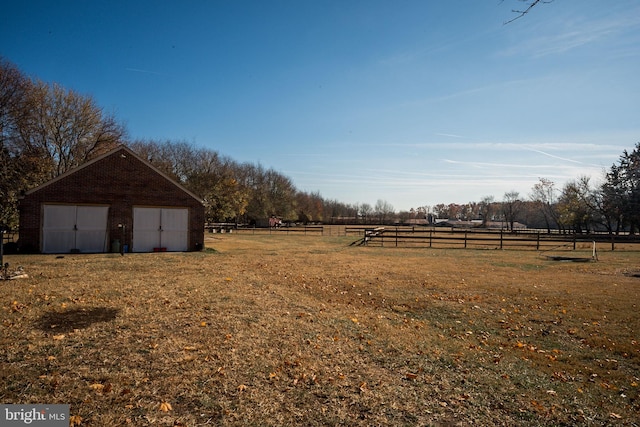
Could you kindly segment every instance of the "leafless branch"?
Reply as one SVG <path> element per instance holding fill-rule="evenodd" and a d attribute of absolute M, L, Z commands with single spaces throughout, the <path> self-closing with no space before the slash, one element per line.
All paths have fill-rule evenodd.
<path fill-rule="evenodd" d="M 526 15 L 532 9 L 539 4 L 547 4 L 553 2 L 553 0 L 519 0 L 526 4 L 527 7 L 523 10 L 519 10 L 513 9 L 512 12 L 517 14 L 517 16 L 505 22 L 504 25 L 511 23 L 516 20 Z M 500 1 L 503 2 L 504 0 Z"/>

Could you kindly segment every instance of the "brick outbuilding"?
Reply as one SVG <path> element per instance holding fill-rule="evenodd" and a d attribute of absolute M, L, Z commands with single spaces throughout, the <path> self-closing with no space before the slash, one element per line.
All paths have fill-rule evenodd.
<path fill-rule="evenodd" d="M 26 193 L 20 201 L 19 247 L 23 252 L 62 253 L 76 252 L 83 253 L 107 252 L 124 248 L 132 252 L 170 251 L 187 251 L 202 250 L 204 241 L 204 205 L 200 199 L 126 147 L 120 146 L 112 151 L 90 161 Z"/>

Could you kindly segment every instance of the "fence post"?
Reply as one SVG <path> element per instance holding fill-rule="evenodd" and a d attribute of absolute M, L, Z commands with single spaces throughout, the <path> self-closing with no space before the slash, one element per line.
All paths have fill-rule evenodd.
<path fill-rule="evenodd" d="M 467 246 L 467 232 L 468 234 L 467 230 L 465 230 L 464 237 L 464 247 L 466 250 Z"/>
<path fill-rule="evenodd" d="M 3 269 L 4 267 L 4 262 L 3 258 L 4 254 L 4 238 L 5 230 L 1 229 L 0 230 L 0 269 Z"/>
<path fill-rule="evenodd" d="M 432 248 L 432 236 L 433 230 L 429 230 L 429 248 Z"/>
<path fill-rule="evenodd" d="M 615 249 L 615 236 L 612 232 L 611 237 L 611 251 L 614 251 Z"/>
<path fill-rule="evenodd" d="M 398 227 L 396 227 L 395 234 L 395 247 L 398 247 Z"/>
<path fill-rule="evenodd" d="M 574 231 L 573 236 L 573 249 L 575 252 L 576 248 L 576 243 L 577 235 Z"/>
<path fill-rule="evenodd" d="M 537 234 L 537 239 L 536 250 L 539 251 L 540 245 L 540 231 L 538 231 Z"/>
<path fill-rule="evenodd" d="M 502 251 L 503 247 L 503 229 L 501 229 L 500 232 L 500 248 Z"/>

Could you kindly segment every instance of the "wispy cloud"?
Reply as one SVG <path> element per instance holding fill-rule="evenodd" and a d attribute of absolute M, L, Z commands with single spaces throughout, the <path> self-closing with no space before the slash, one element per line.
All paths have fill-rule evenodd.
<path fill-rule="evenodd" d="M 563 31 L 524 39 L 524 43 L 520 38 L 516 45 L 500 53 L 505 56 L 527 53 L 536 58 L 552 55 L 562 54 L 577 48 L 609 39 L 621 35 L 629 30 L 640 26 L 640 7 L 618 15 L 591 21 L 586 21 L 582 19 L 577 19 L 563 22 Z M 542 33 L 547 30 L 537 28 Z M 625 43 L 623 38 L 619 42 Z"/>
<path fill-rule="evenodd" d="M 463 136 L 455 134 L 443 133 L 435 133 L 435 135 L 440 136 L 448 137 L 453 138 L 464 138 Z"/>
<path fill-rule="evenodd" d="M 464 161 L 449 159 L 443 159 L 443 162 L 450 164 L 455 164 L 467 166 L 467 167 L 495 169 L 500 167 L 503 172 L 503 168 L 522 169 L 537 169 L 541 168 L 550 167 L 549 165 L 535 164 L 526 164 L 518 163 L 520 164 L 500 163 L 487 162 L 469 161 Z"/>

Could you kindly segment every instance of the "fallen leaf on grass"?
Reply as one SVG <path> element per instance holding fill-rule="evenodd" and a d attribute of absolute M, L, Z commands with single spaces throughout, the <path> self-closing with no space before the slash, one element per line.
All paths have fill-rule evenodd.
<path fill-rule="evenodd" d="M 195 351 L 198 349 L 194 346 L 187 346 L 182 350 L 187 351 Z"/>
<path fill-rule="evenodd" d="M 245 385 L 243 384 L 241 384 L 237 387 L 238 391 L 242 392 L 246 391 L 248 387 Z"/>
<path fill-rule="evenodd" d="M 58 335 L 54 335 L 52 338 L 55 340 L 61 340 L 65 338 L 65 335 L 64 334 L 60 334 Z"/>
<path fill-rule="evenodd" d="M 162 402 L 159 407 L 160 411 L 164 412 L 168 412 L 173 410 L 173 409 L 170 403 L 166 402 Z"/>
<path fill-rule="evenodd" d="M 621 419 L 622 417 L 622 416 L 616 413 L 611 412 L 609 415 L 611 418 L 617 419 Z"/>
<path fill-rule="evenodd" d="M 535 400 L 532 400 L 531 403 L 532 406 L 536 409 L 540 411 L 544 411 L 544 406 Z"/>
<path fill-rule="evenodd" d="M 99 383 L 95 383 L 88 386 L 92 389 L 98 392 L 103 390 L 104 389 L 104 385 Z"/>
<path fill-rule="evenodd" d="M 74 415 L 69 418 L 70 426 L 73 426 L 80 425 L 82 421 L 82 417 L 81 417 L 78 415 Z"/>
<path fill-rule="evenodd" d="M 405 376 L 408 380 L 414 380 L 419 376 L 416 374 L 412 373 L 408 372 L 410 373 L 406 373 Z"/>

